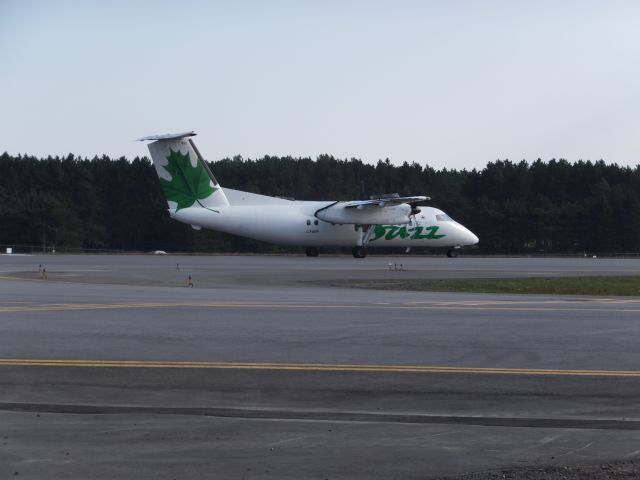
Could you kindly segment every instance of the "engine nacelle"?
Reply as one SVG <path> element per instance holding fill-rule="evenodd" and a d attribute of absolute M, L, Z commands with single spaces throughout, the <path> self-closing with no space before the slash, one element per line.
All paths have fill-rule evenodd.
<path fill-rule="evenodd" d="M 354 224 L 365 225 L 388 224 L 406 224 L 410 222 L 410 216 L 413 208 L 407 204 L 403 204 L 391 206 L 369 206 L 362 208 L 357 207 L 353 208 L 346 208 L 347 202 L 339 202 L 331 206 L 317 211 L 315 215 L 318 219 L 335 224 Z"/>

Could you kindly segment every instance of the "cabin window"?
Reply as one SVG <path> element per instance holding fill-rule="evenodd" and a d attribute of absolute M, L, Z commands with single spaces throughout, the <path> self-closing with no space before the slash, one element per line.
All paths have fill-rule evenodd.
<path fill-rule="evenodd" d="M 307 225 L 311 225 L 311 220 L 307 219 L 306 222 Z"/>
<path fill-rule="evenodd" d="M 319 224 L 318 220 L 314 220 L 314 225 L 318 226 L 317 225 Z"/>

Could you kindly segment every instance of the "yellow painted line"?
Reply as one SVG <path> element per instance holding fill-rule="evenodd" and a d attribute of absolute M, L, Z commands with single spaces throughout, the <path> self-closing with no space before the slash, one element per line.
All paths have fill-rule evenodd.
<path fill-rule="evenodd" d="M 561 299 L 553 300 L 538 300 L 534 298 L 525 300 L 474 300 L 452 301 L 407 302 L 411 305 L 421 305 L 428 304 L 442 306 L 506 306 L 529 305 L 566 305 L 570 306 L 583 305 L 581 306 L 620 304 L 640 304 L 640 299 L 615 299 L 593 298 L 588 297 L 580 300 L 565 300 Z"/>
<path fill-rule="evenodd" d="M 317 372 L 363 372 L 386 373 L 457 374 L 503 375 L 576 376 L 617 377 L 640 377 L 640 370 L 596 370 L 562 369 L 506 368 L 471 367 L 436 366 L 402 365 L 365 365 L 343 364 L 289 363 L 253 363 L 231 362 L 171 361 L 104 360 L 37 359 L 0 359 L 0 366 L 76 367 L 107 368 L 152 368 L 246 370 L 298 371 Z"/>
<path fill-rule="evenodd" d="M 207 302 L 197 302 L 193 303 L 177 302 L 173 303 L 165 302 L 148 302 L 144 303 L 84 304 L 48 304 L 24 306 L 0 306 L 0 313 L 45 311 L 91 310 L 108 309 L 160 308 L 178 308 L 182 307 L 199 308 L 210 308 L 214 307 L 223 308 L 280 308 L 295 309 L 304 308 L 308 309 L 329 308 L 361 308 L 363 305 L 340 305 L 306 304 L 243 303 Z"/>
<path fill-rule="evenodd" d="M 21 277 L 6 275 L 0 275 L 1 280 L 19 281 L 32 282 L 52 282 L 69 284 L 72 283 L 78 283 L 80 282 L 65 281 L 56 279 L 54 280 L 44 280 L 38 273 L 37 276 L 33 278 Z M 52 272 L 46 272 L 49 274 Z"/>
<path fill-rule="evenodd" d="M 58 311 L 94 310 L 153 308 L 219 308 L 278 309 L 354 309 L 371 308 L 397 310 L 475 310 L 498 311 L 533 311 L 556 312 L 571 311 L 636 313 L 640 312 L 640 309 L 626 308 L 593 308 L 594 303 L 588 303 L 580 304 L 582 308 L 570 307 L 555 307 L 513 306 L 505 304 L 477 305 L 464 303 L 456 304 L 444 304 L 437 302 L 430 304 L 340 304 L 301 304 L 210 302 L 142 302 L 143 303 L 85 304 L 55 304 L 0 306 L 0 313 L 41 312 Z"/>

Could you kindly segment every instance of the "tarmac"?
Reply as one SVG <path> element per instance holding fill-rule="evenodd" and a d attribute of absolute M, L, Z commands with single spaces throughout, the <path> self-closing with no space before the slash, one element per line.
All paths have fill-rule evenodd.
<path fill-rule="evenodd" d="M 443 258 L 410 256 L 354 258 L 335 256 L 105 256 L 0 256 L 0 477 L 188 479 L 213 478 L 425 478 L 521 467 L 640 459 L 640 297 L 529 296 L 369 290 L 331 287 L 332 282 L 348 279 L 508 277 L 584 275 L 635 275 L 640 271 L 640 260 L 577 258 Z M 38 267 L 47 269 L 44 281 Z"/>

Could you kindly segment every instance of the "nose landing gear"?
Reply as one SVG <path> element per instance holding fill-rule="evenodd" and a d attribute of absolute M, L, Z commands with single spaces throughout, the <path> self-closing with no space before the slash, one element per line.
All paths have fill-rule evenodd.
<path fill-rule="evenodd" d="M 458 253 L 456 248 L 450 248 L 447 252 L 447 257 L 452 258 L 454 258 L 458 256 Z"/>
<path fill-rule="evenodd" d="M 319 253 L 319 251 L 317 247 L 307 247 L 305 250 L 306 256 L 311 257 L 318 257 Z"/>

